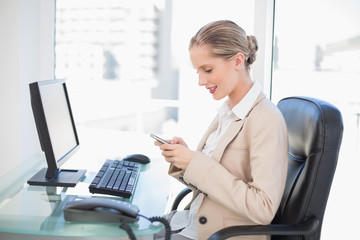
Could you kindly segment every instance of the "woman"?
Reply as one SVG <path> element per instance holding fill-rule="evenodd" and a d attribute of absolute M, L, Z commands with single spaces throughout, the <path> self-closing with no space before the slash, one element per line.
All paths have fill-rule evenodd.
<path fill-rule="evenodd" d="M 201 28 L 191 40 L 189 49 L 191 61 L 198 74 L 199 85 L 206 88 L 216 101 L 227 98 L 195 151 L 190 150 L 182 138 L 176 137 L 170 140 L 171 144 L 162 144 L 156 140 L 155 145 L 159 146 L 166 161 L 170 163 L 169 174 L 193 189 L 193 198 L 186 210 L 169 214 L 171 227 L 178 233 L 172 235 L 172 239 L 206 239 L 213 233 L 225 227 L 236 225 L 248 225 L 269 224 L 272 220 L 280 203 L 286 179 L 288 142 L 285 122 L 280 112 L 274 104 L 266 98 L 259 84 L 252 81 L 250 73 L 250 65 L 256 60 L 257 42 L 254 36 L 247 36 L 243 29 L 232 22 L 223 20 L 211 23 Z M 255 237 L 251 236 L 238 239 L 266 239 L 266 236 Z"/>

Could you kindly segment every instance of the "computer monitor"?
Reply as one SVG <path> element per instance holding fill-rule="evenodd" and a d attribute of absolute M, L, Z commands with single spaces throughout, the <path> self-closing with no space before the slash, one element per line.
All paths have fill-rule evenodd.
<path fill-rule="evenodd" d="M 80 145 L 72 112 L 68 93 L 65 80 L 63 79 L 54 79 L 35 82 L 29 84 L 31 101 L 32 108 L 37 130 L 41 147 L 45 154 L 47 165 L 48 167 L 41 170 L 28 181 L 29 185 L 52 186 L 74 187 L 81 179 L 87 170 L 78 170 L 60 169 L 59 167 L 67 161 L 79 149 Z"/>

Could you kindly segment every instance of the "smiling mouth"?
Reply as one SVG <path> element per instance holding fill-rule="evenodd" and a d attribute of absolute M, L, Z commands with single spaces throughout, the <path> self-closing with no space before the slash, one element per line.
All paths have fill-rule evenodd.
<path fill-rule="evenodd" d="M 211 94 L 215 93 L 215 92 L 217 88 L 217 86 L 210 88 L 208 88 L 208 89 Z"/>

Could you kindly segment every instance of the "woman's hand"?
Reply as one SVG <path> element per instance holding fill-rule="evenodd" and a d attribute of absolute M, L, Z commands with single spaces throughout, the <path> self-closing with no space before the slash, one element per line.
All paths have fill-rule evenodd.
<path fill-rule="evenodd" d="M 188 149 L 187 145 L 183 139 L 179 137 L 174 137 L 174 138 L 170 140 L 166 140 L 172 144 L 163 144 L 158 141 L 155 141 L 155 145 L 160 146 L 158 147 L 162 150 L 162 154 L 167 162 L 174 164 L 177 168 L 185 170 L 195 154 L 195 152 Z"/>

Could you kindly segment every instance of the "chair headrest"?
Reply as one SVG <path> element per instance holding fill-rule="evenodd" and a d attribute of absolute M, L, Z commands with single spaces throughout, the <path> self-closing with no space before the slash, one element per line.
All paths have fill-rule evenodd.
<path fill-rule="evenodd" d="M 330 149 L 333 147 L 338 147 L 340 141 L 341 141 L 343 125 L 340 111 L 334 106 L 328 103 L 318 99 L 306 97 L 291 97 L 282 99 L 278 104 L 278 106 L 284 117 L 288 127 L 289 147 L 289 153 L 293 158 L 305 160 L 310 153 L 325 148 Z M 332 133 L 333 137 L 330 139 L 324 136 L 330 131 L 335 131 L 339 129 L 338 133 Z"/>

